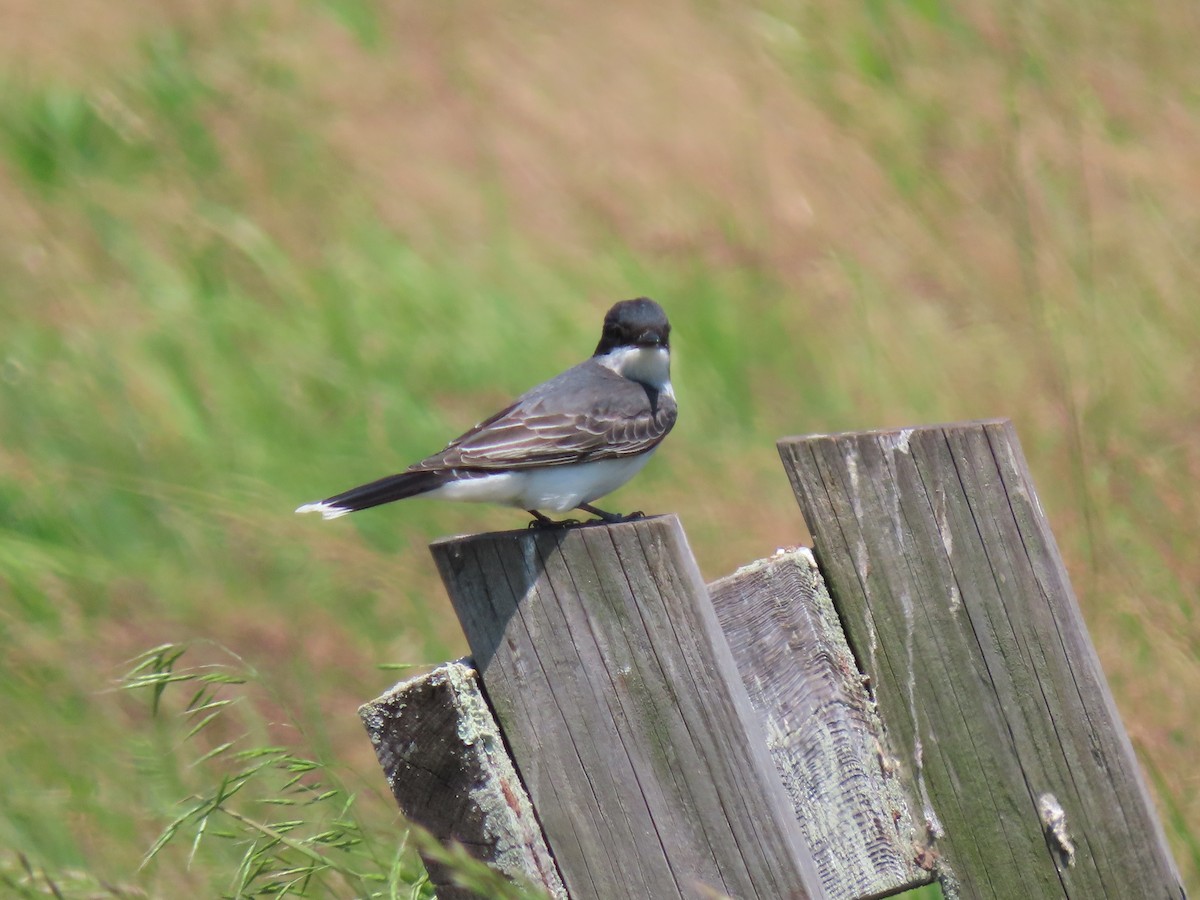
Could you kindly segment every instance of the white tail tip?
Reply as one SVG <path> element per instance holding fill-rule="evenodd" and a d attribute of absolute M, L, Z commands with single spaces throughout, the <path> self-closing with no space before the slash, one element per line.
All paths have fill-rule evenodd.
<path fill-rule="evenodd" d="M 336 519 L 349 513 L 351 510 L 336 506 L 330 505 L 324 502 L 316 502 L 302 505 L 294 511 L 298 514 L 317 512 L 326 520 Z"/>

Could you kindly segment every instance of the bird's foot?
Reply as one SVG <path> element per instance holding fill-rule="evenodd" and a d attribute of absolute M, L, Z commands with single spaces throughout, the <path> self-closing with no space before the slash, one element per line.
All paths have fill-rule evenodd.
<path fill-rule="evenodd" d="M 598 517 L 598 520 L 607 524 L 614 524 L 644 518 L 645 514 L 641 511 L 635 511 L 624 515 L 605 511 L 585 503 L 586 504 L 579 504 L 577 508 L 589 513 Z"/>
<path fill-rule="evenodd" d="M 525 510 L 534 517 L 527 527 L 532 530 L 543 529 L 561 529 L 581 524 L 579 520 L 573 519 L 555 520 L 548 517 L 535 510 Z"/>

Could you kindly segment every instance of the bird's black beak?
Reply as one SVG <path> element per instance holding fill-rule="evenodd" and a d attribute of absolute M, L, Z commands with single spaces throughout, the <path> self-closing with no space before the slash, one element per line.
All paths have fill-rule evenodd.
<path fill-rule="evenodd" d="M 638 347 L 656 347 L 665 345 L 665 341 L 662 334 L 656 330 L 646 330 L 635 339 Z"/>

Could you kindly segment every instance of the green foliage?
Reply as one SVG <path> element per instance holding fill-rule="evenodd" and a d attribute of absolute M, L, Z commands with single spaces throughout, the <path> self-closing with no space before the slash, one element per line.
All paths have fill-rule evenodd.
<path fill-rule="evenodd" d="M 129 163 L 129 147 L 118 131 L 106 122 L 84 94 L 61 86 L 23 93 L 16 103 L 6 108 L 0 121 L 6 156 L 31 184 L 44 191 L 56 190 L 70 177 L 114 168 L 119 161 Z"/>
<path fill-rule="evenodd" d="M 233 665 L 179 666 L 187 648 L 166 643 L 139 656 L 121 681 L 121 689 L 148 696 L 152 713 L 171 716 L 165 730 L 173 737 L 191 793 L 178 804 L 180 808 L 145 854 L 141 868 L 151 868 L 168 853 L 186 851 L 187 869 L 225 858 L 233 879 L 220 893 L 231 898 L 258 896 L 343 896 L 424 900 L 434 895 L 414 851 L 416 847 L 449 865 L 460 883 L 498 900 L 533 898 L 457 847 L 444 848 L 417 827 L 404 826 L 398 840 L 363 825 L 356 796 L 344 783 L 334 764 L 300 756 L 284 746 L 262 743 L 269 729 L 248 691 L 259 682 L 259 675 L 234 658 Z M 148 758 L 150 766 L 162 763 Z"/>
<path fill-rule="evenodd" d="M 188 870 L 198 865 L 198 858 L 226 860 L 231 882 L 220 890 L 223 897 L 308 897 L 405 898 L 423 900 L 434 896 L 411 846 L 419 846 L 451 865 L 462 883 L 498 900 L 518 900 L 531 897 L 459 850 L 444 850 L 418 829 L 403 828 L 398 838 L 367 828 L 359 818 L 357 798 L 342 781 L 334 764 L 301 756 L 286 747 L 261 743 L 266 727 L 248 691 L 259 679 L 236 658 L 233 665 L 179 666 L 187 647 L 166 644 L 143 653 L 122 680 L 123 689 L 148 697 L 154 715 L 171 717 L 165 728 L 177 748 L 191 792 L 147 852 L 141 867 L 151 867 L 173 851 L 185 851 Z"/>
<path fill-rule="evenodd" d="M 0 885 L 5 888 L 7 896 L 24 900 L 53 897 L 63 900 L 83 899 L 96 900 L 144 900 L 146 893 L 138 888 L 104 881 L 86 870 L 70 870 L 50 872 L 43 867 L 35 866 L 24 853 L 0 854 Z"/>
<path fill-rule="evenodd" d="M 352 33 L 361 46 L 368 49 L 378 49 L 381 45 L 381 18 L 378 6 L 371 0 L 313 0 L 317 5 L 325 9 L 344 27 Z"/>

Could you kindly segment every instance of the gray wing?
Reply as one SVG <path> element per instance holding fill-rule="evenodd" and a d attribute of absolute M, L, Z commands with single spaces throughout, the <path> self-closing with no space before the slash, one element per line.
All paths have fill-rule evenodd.
<path fill-rule="evenodd" d="M 523 395 L 513 404 L 451 442 L 444 450 L 412 466 L 410 470 L 479 469 L 517 469 L 627 457 L 643 453 L 655 447 L 673 427 L 678 412 L 674 399 L 617 374 L 590 359 Z"/>

